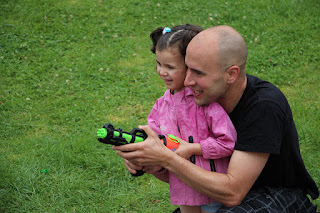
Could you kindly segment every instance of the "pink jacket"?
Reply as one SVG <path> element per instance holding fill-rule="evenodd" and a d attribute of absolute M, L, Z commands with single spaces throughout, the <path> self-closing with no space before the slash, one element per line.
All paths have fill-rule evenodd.
<path fill-rule="evenodd" d="M 170 90 L 167 90 L 162 97 L 157 100 L 148 117 L 148 125 L 158 134 L 164 135 L 171 134 L 181 138 L 187 142 L 190 135 L 193 137 L 193 142 L 201 144 L 203 156 L 195 156 L 195 164 L 211 172 L 210 159 L 213 159 L 216 171 L 220 173 L 226 173 L 231 155 L 236 141 L 236 131 L 229 117 L 222 107 L 216 102 L 206 106 L 198 106 L 194 101 L 191 89 L 187 88 L 185 90 L 173 95 L 170 94 Z M 169 178 L 171 201 L 172 205 L 189 205 L 191 206 L 207 204 L 215 202 L 214 200 L 192 189 L 186 185 L 171 173 L 169 173 Z"/>

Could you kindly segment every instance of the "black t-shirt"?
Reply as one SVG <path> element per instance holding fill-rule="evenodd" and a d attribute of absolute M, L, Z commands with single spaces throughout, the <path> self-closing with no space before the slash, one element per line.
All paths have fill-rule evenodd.
<path fill-rule="evenodd" d="M 253 188 L 267 186 L 272 187 L 301 188 L 314 199 L 318 197 L 319 193 L 316 184 L 310 176 L 305 167 L 300 153 L 298 136 L 293 119 L 291 110 L 286 98 L 280 90 L 270 83 L 253 76 L 247 74 L 247 86 L 242 97 L 233 112 L 229 115 L 237 131 L 237 142 L 235 146 L 235 150 L 254 152 L 270 153 L 270 156 L 262 172 L 254 184 Z"/>

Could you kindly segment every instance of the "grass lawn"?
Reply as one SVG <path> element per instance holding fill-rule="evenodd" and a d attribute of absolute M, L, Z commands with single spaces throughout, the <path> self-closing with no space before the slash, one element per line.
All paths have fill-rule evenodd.
<path fill-rule="evenodd" d="M 100 0 L 2 0 L 0 6 L 0 187 L 0 212 L 171 212 L 177 207 L 170 205 L 169 186 L 148 175 L 137 178 L 130 177 L 121 160 L 109 146 L 99 143 L 96 139 L 96 130 L 108 122 L 127 131 L 141 124 L 146 124 L 146 119 L 156 99 L 162 95 L 165 90 L 165 86 L 157 75 L 155 69 L 155 57 L 150 51 L 151 43 L 149 36 L 150 32 L 160 26 L 172 26 L 185 23 L 198 24 L 205 28 L 215 25 L 225 24 L 233 27 L 242 34 L 247 43 L 249 52 L 247 72 L 274 83 L 284 92 L 290 102 L 300 139 L 301 152 L 307 168 L 319 187 L 320 185 L 320 73 L 320 33 L 320 5 L 318 0 L 291 0 L 275 1 L 271 0 L 243 1 L 218 0 L 214 1 L 175 1 L 160 0 L 156 2 L 149 1 L 123 0 L 114 1 Z M 312 201 L 320 207 L 320 199 Z"/>

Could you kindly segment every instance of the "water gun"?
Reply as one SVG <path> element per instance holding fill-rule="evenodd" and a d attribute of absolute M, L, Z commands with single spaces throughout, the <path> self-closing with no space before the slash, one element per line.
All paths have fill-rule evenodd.
<path fill-rule="evenodd" d="M 116 146 L 123 145 L 131 143 L 135 143 L 144 141 L 148 136 L 147 135 L 142 129 L 136 128 L 133 129 L 129 132 L 125 132 L 120 128 L 116 129 L 109 123 L 107 123 L 100 129 L 97 132 L 98 141 L 102 143 L 114 145 Z M 168 138 L 163 135 L 158 135 L 158 136 L 164 145 L 171 150 L 174 151 L 179 148 L 179 140 L 173 135 L 168 135 Z M 140 176 L 144 174 L 144 171 L 139 170 L 136 174 L 132 174 L 132 176 Z"/>

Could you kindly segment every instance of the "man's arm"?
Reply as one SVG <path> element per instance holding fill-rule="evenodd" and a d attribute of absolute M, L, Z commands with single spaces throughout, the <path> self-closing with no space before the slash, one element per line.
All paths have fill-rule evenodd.
<path fill-rule="evenodd" d="M 212 172 L 203 169 L 193 164 L 186 160 L 182 160 L 173 155 L 166 162 L 165 168 L 166 168 L 186 184 L 192 188 L 216 200 L 226 206 L 235 206 L 240 204 L 249 191 L 261 172 L 268 159 L 269 154 L 244 152 L 235 150 L 231 158 L 227 174 Z"/>
<path fill-rule="evenodd" d="M 191 163 L 191 162 L 177 155 L 165 147 L 160 141 L 156 133 L 146 126 L 139 127 L 147 133 L 148 137 L 144 142 L 113 147 L 113 149 L 117 150 L 117 154 L 135 165 L 144 166 L 162 166 L 171 172 L 186 184 L 195 190 L 207 195 L 226 206 L 234 206 L 240 204 L 260 174 L 268 159 L 269 154 L 263 153 L 245 152 L 235 150 L 231 158 L 227 174 L 224 174 L 208 171 Z"/>

